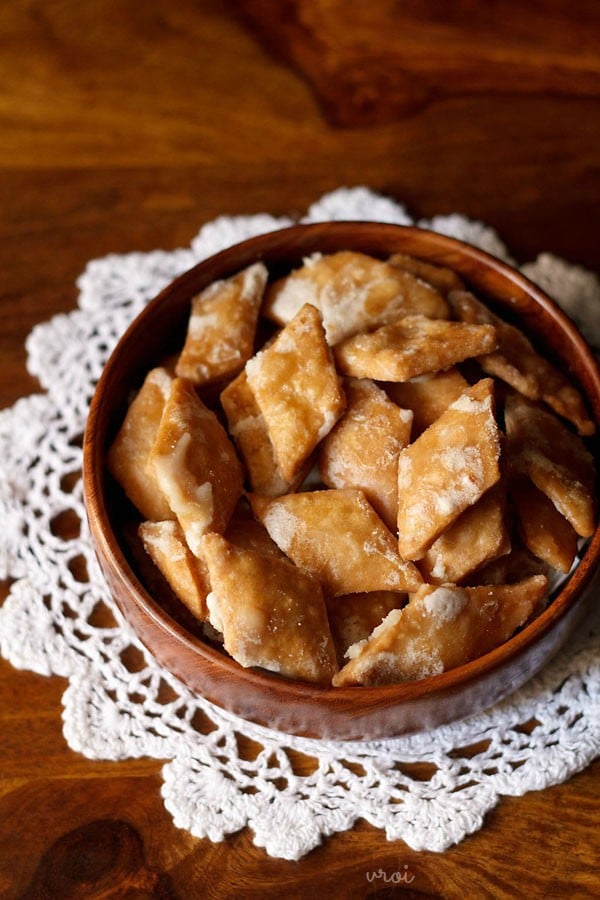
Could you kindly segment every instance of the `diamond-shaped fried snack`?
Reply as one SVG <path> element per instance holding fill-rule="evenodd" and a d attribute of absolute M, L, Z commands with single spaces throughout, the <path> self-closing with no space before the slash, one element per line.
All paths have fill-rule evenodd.
<path fill-rule="evenodd" d="M 435 288 L 445 297 L 451 291 L 464 289 L 464 284 L 456 273 L 451 269 L 438 265 L 401 253 L 395 253 L 386 261 L 391 265 L 411 274 Z"/>
<path fill-rule="evenodd" d="M 298 567 L 319 579 L 327 593 L 332 595 L 383 590 L 406 591 L 415 589 L 422 581 L 416 567 L 400 558 L 395 539 L 368 502 L 361 491 L 349 489 L 335 489 L 293 494 L 271 499 L 254 496 L 249 498 L 254 511 L 276 543 Z"/>
<path fill-rule="evenodd" d="M 574 424 L 582 435 L 595 434 L 595 425 L 590 419 L 579 391 L 570 383 L 566 377 L 547 360 L 536 352 L 528 339 L 519 329 L 504 321 L 467 291 L 449 293 L 448 299 L 456 316 L 464 322 L 493 324 L 497 331 L 499 345 L 496 351 L 478 360 L 484 371 L 503 380 L 520 393 L 532 400 L 542 400 L 556 412 Z"/>
<path fill-rule="evenodd" d="M 483 379 L 462 394 L 419 438 L 400 453 L 399 464 L 398 496 L 399 500 L 398 525 L 400 555 L 406 559 L 419 560 L 442 532 L 452 524 L 464 510 L 476 503 L 483 494 L 499 480 L 500 434 L 494 416 L 493 383 L 491 379 Z"/>
<path fill-rule="evenodd" d="M 422 375 L 405 382 L 387 383 L 385 389 L 390 398 L 401 407 L 413 411 L 412 440 L 414 440 L 440 416 L 447 408 L 453 402 L 469 387 L 468 383 L 457 368 L 453 367 L 442 372 Z"/>
<path fill-rule="evenodd" d="M 200 538 L 208 531 L 224 531 L 242 491 L 242 472 L 234 448 L 215 414 L 204 405 L 197 395 L 192 382 L 183 378 L 175 378 L 164 410 L 159 429 L 150 457 L 159 486 L 167 498 L 180 523 L 192 553 L 200 556 Z"/>
<path fill-rule="evenodd" d="M 467 509 L 442 533 L 425 554 L 419 564 L 419 568 L 425 580 L 432 584 L 452 583 L 459 584 L 470 574 L 488 562 L 510 551 L 511 545 L 505 522 L 505 486 L 500 481 L 472 506 Z"/>
<path fill-rule="evenodd" d="M 465 323 L 432 319 L 419 315 L 411 315 L 369 333 L 355 335 L 344 340 L 333 349 L 338 370 L 347 375 L 390 382 L 403 382 L 428 372 L 438 372 L 466 359 L 493 350 L 497 345 L 495 329 L 489 325 L 471 325 Z"/>
<path fill-rule="evenodd" d="M 264 419 L 277 463 L 284 479 L 291 482 L 299 473 L 319 441 L 327 435 L 344 411 L 345 399 L 329 348 L 326 342 L 320 314 L 314 306 L 305 305 L 269 346 L 255 355 L 246 365 L 247 380 Z"/>
<path fill-rule="evenodd" d="M 240 453 L 246 468 L 251 488 L 254 492 L 268 496 L 277 496 L 292 490 L 297 478 L 292 483 L 283 477 L 275 460 L 273 448 L 265 422 L 253 392 L 248 383 L 246 373 L 244 370 L 222 391 L 220 399 L 228 421 L 229 431 Z"/>
<path fill-rule="evenodd" d="M 246 512 L 238 507 L 232 516 L 223 536 L 231 543 L 242 549 L 246 549 L 258 553 L 282 559 L 287 559 L 284 553 L 272 539 L 264 526 L 252 516 L 250 509 Z"/>
<path fill-rule="evenodd" d="M 487 564 L 467 579 L 466 583 L 473 586 L 488 585 L 513 584 L 535 575 L 544 575 L 548 580 L 548 589 L 551 590 L 556 572 L 553 568 L 540 559 L 535 557 L 525 548 L 513 539 L 513 547 L 509 553 Z"/>
<path fill-rule="evenodd" d="M 312 304 L 321 311 L 328 342 L 332 347 L 343 339 L 360 331 L 393 321 L 407 314 L 418 313 L 434 318 L 449 318 L 449 308 L 445 300 L 435 288 L 403 270 L 364 254 L 350 251 L 343 251 L 328 255 L 316 254 L 306 260 L 303 266 L 267 288 L 264 314 L 280 324 L 287 324 L 305 303 Z"/>
<path fill-rule="evenodd" d="M 252 354 L 259 311 L 268 275 L 265 265 L 259 261 L 228 279 L 214 282 L 193 299 L 185 343 L 176 366 L 176 375 L 188 378 L 201 386 L 238 373 Z"/>
<path fill-rule="evenodd" d="M 369 637 L 372 632 L 392 609 L 397 609 L 405 605 L 407 598 L 406 594 L 388 591 L 377 591 L 369 593 L 358 593 L 326 598 L 326 604 L 329 621 L 338 659 L 342 661 L 347 649 L 352 645 Z"/>
<path fill-rule="evenodd" d="M 511 394 L 506 398 L 505 415 L 509 463 L 513 470 L 529 477 L 539 490 L 546 494 L 560 513 L 566 518 L 581 537 L 589 537 L 593 533 L 595 524 L 594 496 L 595 474 L 594 459 L 579 436 L 575 434 L 552 413 L 516 394 Z"/>
<path fill-rule="evenodd" d="M 388 527 L 395 531 L 397 518 L 398 462 L 399 451 L 409 443 L 413 413 L 400 408 L 388 398 L 384 391 L 368 379 L 348 379 L 344 385 L 347 402 L 346 411 L 335 427 L 321 444 L 318 457 L 319 469 L 324 484 L 334 488 L 357 488 L 361 490 Z"/>
<path fill-rule="evenodd" d="M 490 651 L 504 642 L 537 611 L 546 592 L 547 582 L 545 576 L 534 576 L 517 584 L 469 587 L 423 585 L 410 599 L 406 607 L 390 612 L 366 642 L 353 645 L 346 655 L 351 659 L 333 679 L 334 686 L 379 685 L 418 680 L 439 674 L 464 664 Z"/>
<path fill-rule="evenodd" d="M 208 601 L 211 624 L 223 633 L 225 650 L 244 667 L 257 666 L 289 677 L 320 684 L 329 684 L 337 668 L 337 664 L 322 592 L 318 581 L 297 569 L 291 562 L 237 547 L 213 532 L 203 539 L 202 548 L 208 567 L 212 588 Z"/>
<path fill-rule="evenodd" d="M 142 522 L 139 527 L 139 535 L 147 552 L 178 598 L 201 622 L 207 618 L 208 610 L 206 604 L 206 597 L 210 589 L 208 571 L 203 561 L 192 553 L 187 544 L 184 533 L 176 521 L 169 520 L 156 522 Z"/>
<path fill-rule="evenodd" d="M 533 555 L 546 562 L 554 568 L 565 573 L 569 572 L 576 556 L 578 544 L 577 534 L 569 522 L 561 515 L 548 497 L 536 488 L 530 480 L 523 476 L 517 476 L 511 480 L 509 488 L 510 496 L 517 513 L 519 533 L 524 545 Z"/>
<path fill-rule="evenodd" d="M 153 471 L 147 462 L 156 437 L 165 403 L 170 390 L 172 379 L 166 369 L 159 367 L 149 372 L 140 390 L 129 407 L 122 425 L 108 452 L 107 462 L 109 470 L 144 518 L 155 520 L 174 519 L 174 514 L 159 487 Z"/>

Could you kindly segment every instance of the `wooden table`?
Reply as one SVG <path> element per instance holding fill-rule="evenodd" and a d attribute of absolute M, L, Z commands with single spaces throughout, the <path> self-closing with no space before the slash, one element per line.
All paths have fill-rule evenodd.
<path fill-rule="evenodd" d="M 141 4 L 108 0 L 24 2 L 5 0 L 0 11 L 0 408 L 37 388 L 25 369 L 24 339 L 34 324 L 76 303 L 75 280 L 88 259 L 109 253 L 186 246 L 203 223 L 221 213 L 300 213 L 324 192 L 339 186 L 364 184 L 404 202 L 417 217 L 457 211 L 495 226 L 519 260 L 547 250 L 589 267 L 598 267 L 600 94 L 599 23 L 594 3 L 480 4 L 321 2 L 150 0 Z M 125 850 L 124 877 L 109 896 L 123 897 L 141 853 L 155 877 L 131 896 L 237 898 L 336 896 L 537 897 L 600 896 L 600 760 L 562 786 L 501 801 L 479 832 L 444 854 L 414 852 L 365 824 L 331 839 L 297 864 L 269 858 L 254 846 L 247 830 L 216 846 L 175 829 L 159 795 L 161 781 L 158 761 L 91 762 L 68 749 L 61 734 L 61 697 L 66 682 L 18 671 L 0 661 L 0 897 L 94 897 L 93 868 L 110 863 L 112 840 Z M 414 875 L 411 884 L 369 883 L 365 873 L 407 871 Z M 70 832 L 83 850 L 77 865 L 52 845 Z M 57 863 L 61 887 L 43 893 L 49 858 Z"/>

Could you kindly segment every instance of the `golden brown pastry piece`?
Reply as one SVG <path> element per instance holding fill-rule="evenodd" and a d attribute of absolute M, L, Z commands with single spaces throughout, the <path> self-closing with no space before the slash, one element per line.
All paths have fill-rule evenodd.
<path fill-rule="evenodd" d="M 339 661 L 343 664 L 344 655 L 350 646 L 369 637 L 372 632 L 392 609 L 398 609 L 405 605 L 407 598 L 406 594 L 388 591 L 375 591 L 377 592 L 348 594 L 335 597 L 326 597 L 326 606 L 332 634 Z"/>
<path fill-rule="evenodd" d="M 157 521 L 174 518 L 174 514 L 159 487 L 153 471 L 149 466 L 148 461 L 158 430 L 164 406 L 170 390 L 172 379 L 166 369 L 159 367 L 149 372 L 141 388 L 128 409 L 121 427 L 109 450 L 107 462 L 109 470 L 144 518 Z"/>
<path fill-rule="evenodd" d="M 255 335 L 260 307 L 268 275 L 266 267 L 260 262 L 252 265 L 228 279 L 214 282 L 193 299 L 185 343 L 176 366 L 176 375 L 188 378 L 198 385 L 219 381 L 240 371 L 253 352 Z"/>
<path fill-rule="evenodd" d="M 490 561 L 509 552 L 511 548 L 510 540 L 505 521 L 506 492 L 504 484 L 501 480 L 479 499 L 475 504 L 464 511 L 437 539 L 425 554 L 418 566 L 426 582 L 435 584 L 450 583 L 460 584 L 467 576 Z"/>
<path fill-rule="evenodd" d="M 396 253 L 387 259 L 387 263 L 411 274 L 435 288 L 445 297 L 453 290 L 464 290 L 464 285 L 460 278 L 452 269 L 425 261 L 402 253 Z"/>
<path fill-rule="evenodd" d="M 224 535 L 227 540 L 241 549 L 246 549 L 257 553 L 282 559 L 287 559 L 284 553 L 272 539 L 264 526 L 253 517 L 250 509 L 242 509 L 241 504 L 236 509 L 230 520 Z"/>
<path fill-rule="evenodd" d="M 542 400 L 557 413 L 572 422 L 583 436 L 594 434 L 595 426 L 589 417 L 579 391 L 569 382 L 567 378 L 546 359 L 536 352 L 527 337 L 517 328 L 501 319 L 470 293 L 465 291 L 448 294 L 448 299 L 456 316 L 463 321 L 473 323 L 490 323 L 496 328 L 499 342 L 498 350 L 483 357 L 479 362 L 484 371 L 503 380 L 520 393 L 532 400 Z"/>
<path fill-rule="evenodd" d="M 221 393 L 221 402 L 227 418 L 229 431 L 239 451 L 245 465 L 252 491 L 267 496 L 278 496 L 292 490 L 301 476 L 302 472 L 291 482 L 284 478 L 276 462 L 272 445 L 265 422 L 253 392 L 248 383 L 246 374 L 243 370 Z"/>
<path fill-rule="evenodd" d="M 389 399 L 384 391 L 368 379 L 347 379 L 344 384 L 347 406 L 344 415 L 320 446 L 318 457 L 319 470 L 324 484 L 334 488 L 348 487 L 360 489 L 391 531 L 396 529 L 398 503 L 398 453 L 409 443 L 413 414 L 409 411 L 401 409 Z"/>
<path fill-rule="evenodd" d="M 198 619 L 202 621 L 207 618 L 208 610 L 206 603 L 206 597 L 210 589 L 208 571 L 204 562 L 190 551 L 181 528 L 175 520 L 154 522 L 142 522 L 139 527 L 139 535 L 147 552 L 177 597 L 193 614 Z"/>
<path fill-rule="evenodd" d="M 278 467 L 284 479 L 291 482 L 301 471 L 316 446 L 330 431 L 345 410 L 345 399 L 324 333 L 320 313 L 313 306 L 305 305 L 267 348 L 255 355 L 246 365 L 247 380 L 264 420 Z"/>
<path fill-rule="evenodd" d="M 173 381 L 150 458 L 159 485 L 176 515 L 192 552 L 199 556 L 200 538 L 208 531 L 224 531 L 242 491 L 242 471 L 232 444 L 215 414 L 205 406 L 196 394 L 193 383 L 183 378 L 177 378 Z"/>
<path fill-rule="evenodd" d="M 529 577 L 542 574 L 547 578 L 550 590 L 556 581 L 556 570 L 545 562 L 531 554 L 526 548 L 522 546 L 517 538 L 513 537 L 512 542 L 512 548 L 510 552 L 487 564 L 466 579 L 465 583 L 471 586 L 513 584 Z"/>
<path fill-rule="evenodd" d="M 403 382 L 425 373 L 434 373 L 448 368 L 461 361 L 493 350 L 497 345 L 495 329 L 489 325 L 473 325 L 457 322 L 432 319 L 419 315 L 411 315 L 367 333 L 357 334 L 342 341 L 333 349 L 338 370 L 345 374 L 360 378 L 369 378 L 389 382 Z"/>
<path fill-rule="evenodd" d="M 401 407 L 412 410 L 413 414 L 413 422 L 411 436 L 413 441 L 427 428 L 470 386 L 457 368 L 452 367 L 442 372 L 424 374 L 408 381 L 385 384 L 385 389 L 389 397 Z"/>
<path fill-rule="evenodd" d="M 500 434 L 494 415 L 493 383 L 491 379 L 483 379 L 465 392 L 413 443 L 400 453 L 399 464 L 398 496 L 399 500 L 398 525 L 400 555 L 405 559 L 420 560 L 432 544 L 467 508 L 474 505 L 485 492 L 500 479 Z"/>
<path fill-rule="evenodd" d="M 578 545 L 578 535 L 565 517 L 560 514 L 549 498 L 543 493 L 526 477 L 518 476 L 510 480 L 510 495 L 517 514 L 519 533 L 524 545 L 532 554 L 563 573 L 569 572 L 576 556 Z"/>
<path fill-rule="evenodd" d="M 503 585 L 468 587 L 423 585 L 410 599 L 405 608 L 392 611 L 374 631 L 368 640 L 351 647 L 347 654 L 351 660 L 333 677 L 334 686 L 366 685 L 370 686 L 418 680 L 440 674 L 481 656 L 503 643 L 537 611 L 543 599 L 547 585 L 546 577 L 538 575 L 513 585 Z"/>
<path fill-rule="evenodd" d="M 306 302 L 321 310 L 328 343 L 333 346 L 343 339 L 364 330 L 394 321 L 404 315 L 418 313 L 434 318 L 449 318 L 449 308 L 445 300 L 437 290 L 408 272 L 362 253 L 343 251 L 328 255 L 316 254 L 305 261 L 304 265 L 268 288 L 263 313 L 280 324 L 288 324 Z"/>
<path fill-rule="evenodd" d="M 215 533 L 204 536 L 202 550 L 208 567 L 212 589 L 208 599 L 211 625 L 223 633 L 225 650 L 243 667 L 257 666 L 288 677 L 319 684 L 328 684 L 338 667 L 321 589 L 318 581 L 295 567 L 288 561 L 237 547 Z"/>
<path fill-rule="evenodd" d="M 593 457 L 584 445 L 580 437 L 572 432 L 556 415 L 516 394 L 511 394 L 506 398 L 505 411 L 509 464 L 514 471 L 527 476 L 552 502 L 557 509 L 570 523 L 581 537 L 590 537 L 594 530 L 595 520 L 594 498 L 595 470 Z"/>
<path fill-rule="evenodd" d="M 399 557 L 395 539 L 359 490 L 345 489 L 334 489 L 294 494 L 272 499 L 252 496 L 250 500 L 254 511 L 278 546 L 303 570 L 318 578 L 327 593 L 332 595 L 383 590 L 404 591 L 415 589 L 422 581 L 417 568 Z"/>

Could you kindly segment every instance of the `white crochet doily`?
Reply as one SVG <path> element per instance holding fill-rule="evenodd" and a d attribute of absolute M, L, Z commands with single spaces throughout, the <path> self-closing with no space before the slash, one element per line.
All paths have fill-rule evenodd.
<path fill-rule="evenodd" d="M 386 742 L 346 743 L 301 739 L 261 728 L 228 714 L 191 693 L 148 655 L 113 605 L 90 545 L 78 475 L 81 463 L 81 438 L 93 387 L 114 344 L 134 316 L 170 280 L 200 260 L 246 237 L 292 224 L 290 219 L 262 215 L 218 218 L 203 227 L 189 249 L 109 256 L 90 262 L 79 281 L 79 309 L 36 327 L 28 339 L 29 370 L 38 377 L 45 393 L 24 398 L 0 414 L 0 578 L 15 579 L 0 612 L 0 653 L 15 666 L 47 675 L 55 673 L 70 680 L 64 696 L 64 735 L 70 747 L 93 759 L 120 759 L 145 756 L 165 760 L 163 799 L 177 826 L 216 842 L 249 825 L 256 844 L 273 856 L 298 860 L 326 836 L 349 828 L 360 817 L 414 848 L 441 851 L 481 827 L 486 813 L 502 795 L 518 795 L 561 782 L 587 765 L 600 751 L 600 634 L 598 615 L 591 616 L 560 656 L 524 688 L 490 711 L 429 733 Z M 600 285 L 593 274 L 546 254 L 520 268 L 565 306 L 594 344 L 600 345 Z M 414 224 L 403 206 L 363 188 L 341 189 L 322 197 L 301 220 L 358 219 Z M 468 241 L 510 262 L 509 252 L 492 229 L 456 214 L 418 224 Z M 312 774 L 299 774 L 296 751 L 313 760 Z M 241 755 L 237 736 L 248 736 L 256 753 Z M 415 762 L 427 763 L 428 779 L 410 777 Z"/>

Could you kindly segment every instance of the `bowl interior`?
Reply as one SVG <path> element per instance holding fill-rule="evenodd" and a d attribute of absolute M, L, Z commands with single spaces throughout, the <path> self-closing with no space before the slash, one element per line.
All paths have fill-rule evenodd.
<path fill-rule="evenodd" d="M 200 628 L 184 606 L 160 590 L 131 539 L 132 510 L 105 471 L 106 452 L 122 421 L 133 390 L 139 387 L 149 369 L 183 346 L 191 297 L 216 279 L 225 278 L 261 259 L 274 279 L 299 265 L 310 253 L 358 250 L 383 259 L 398 251 L 453 268 L 472 289 L 507 319 L 518 322 L 537 348 L 562 368 L 582 391 L 595 421 L 600 421 L 600 376 L 595 358 L 576 328 L 549 298 L 517 272 L 479 250 L 442 235 L 404 226 L 351 222 L 296 226 L 246 241 L 201 263 L 171 283 L 132 323 L 109 359 L 93 397 L 84 443 L 84 491 L 91 530 L 97 553 L 115 600 L 149 650 L 189 687 L 221 706 L 257 722 L 305 735 L 354 739 L 384 737 L 429 728 L 483 709 L 523 683 L 560 647 L 586 608 L 581 601 L 600 557 L 600 533 L 597 528 L 576 570 L 546 610 L 533 622 L 495 650 L 466 665 L 418 682 L 375 688 L 318 688 L 256 670 L 242 669 L 235 661 L 200 637 Z"/>

